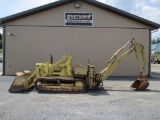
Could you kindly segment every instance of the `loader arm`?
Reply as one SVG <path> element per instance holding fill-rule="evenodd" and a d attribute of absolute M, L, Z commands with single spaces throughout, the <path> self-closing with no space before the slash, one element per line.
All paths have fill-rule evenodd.
<path fill-rule="evenodd" d="M 140 44 L 133 38 L 129 41 L 113 55 L 107 62 L 106 68 L 105 69 L 101 71 L 101 81 L 106 80 L 111 73 L 119 66 L 121 62 L 125 60 L 132 52 L 135 52 L 137 64 L 138 65 L 138 69 L 139 75 L 137 79 L 139 81 L 140 81 L 138 86 L 137 84 L 135 88 L 135 85 L 130 86 L 133 87 L 135 89 L 142 89 L 137 87 L 141 86 L 140 85 L 140 82 L 143 81 L 148 84 L 147 85 L 145 86 L 149 85 L 149 84 L 146 79 L 147 74 L 146 59 L 144 52 L 144 48 L 142 44 Z M 130 42 L 132 44 L 130 48 L 124 53 L 122 55 L 118 56 L 120 53 Z"/>
<path fill-rule="evenodd" d="M 37 62 L 36 67 L 39 67 L 41 64 L 42 66 L 36 73 L 36 78 L 50 76 L 56 76 L 54 75 L 61 76 L 73 76 L 72 73 L 72 64 L 71 66 L 72 55 L 68 55 L 66 56 L 65 56 L 57 62 L 53 64 L 47 63 L 43 64 L 45 63 L 38 63 Z"/>

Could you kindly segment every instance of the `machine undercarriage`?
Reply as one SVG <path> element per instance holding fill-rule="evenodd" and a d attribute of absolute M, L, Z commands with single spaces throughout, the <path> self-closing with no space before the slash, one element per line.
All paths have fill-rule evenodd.
<path fill-rule="evenodd" d="M 58 77 L 60 78 L 40 78 L 36 79 L 35 84 L 35 89 L 40 92 L 47 91 L 64 91 L 62 92 L 67 91 L 81 92 L 85 92 L 87 88 L 86 82 L 84 80 L 80 79 L 70 79 L 62 78 Z"/>

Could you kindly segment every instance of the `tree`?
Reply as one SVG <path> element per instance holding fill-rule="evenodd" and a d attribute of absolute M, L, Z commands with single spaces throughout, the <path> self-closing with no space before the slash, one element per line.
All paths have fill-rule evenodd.
<path fill-rule="evenodd" d="M 151 45 L 152 44 L 160 43 L 160 38 L 156 38 L 158 39 L 156 41 L 155 39 L 151 41 Z"/>
<path fill-rule="evenodd" d="M 157 41 L 155 42 L 160 43 L 160 38 L 157 38 Z"/>
<path fill-rule="evenodd" d="M 157 41 L 153 40 L 152 39 L 151 44 L 156 44 L 156 42 Z"/>

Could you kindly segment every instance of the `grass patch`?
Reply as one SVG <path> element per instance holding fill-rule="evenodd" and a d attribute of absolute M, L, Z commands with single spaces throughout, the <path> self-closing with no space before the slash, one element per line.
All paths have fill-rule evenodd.
<path fill-rule="evenodd" d="M 160 54 L 152 54 L 152 55 L 151 59 L 153 57 L 157 57 L 160 61 Z"/>

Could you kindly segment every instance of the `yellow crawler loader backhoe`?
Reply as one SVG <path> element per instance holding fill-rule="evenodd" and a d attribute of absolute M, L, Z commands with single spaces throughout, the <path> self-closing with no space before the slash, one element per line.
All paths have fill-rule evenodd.
<path fill-rule="evenodd" d="M 77 63 L 74 69 L 73 68 L 71 64 L 72 56 L 72 55 L 65 56 L 60 60 L 57 62 L 53 64 L 48 62 L 44 63 L 38 63 L 37 62 L 35 71 L 30 75 L 30 71 L 25 70 L 17 73 L 17 76 L 11 85 L 9 89 L 9 92 L 18 92 L 25 91 L 29 89 L 34 86 L 35 88 L 38 92 L 45 91 L 70 91 L 85 92 L 86 90 L 98 88 L 103 85 L 103 81 L 107 79 L 107 78 L 124 59 L 133 52 L 135 52 L 139 73 L 139 76 L 131 86 L 132 89 L 137 90 L 145 90 L 149 85 L 149 83 L 146 78 L 147 76 L 146 57 L 145 59 L 144 49 L 143 45 L 138 43 L 133 37 L 131 40 L 130 40 L 122 47 L 108 59 L 107 64 L 104 70 L 103 69 L 100 73 L 96 73 L 94 66 L 89 64 L 88 65 L 87 67 Z M 131 45 L 127 51 L 120 55 L 119 55 L 123 49 L 130 43 L 131 43 Z"/>

